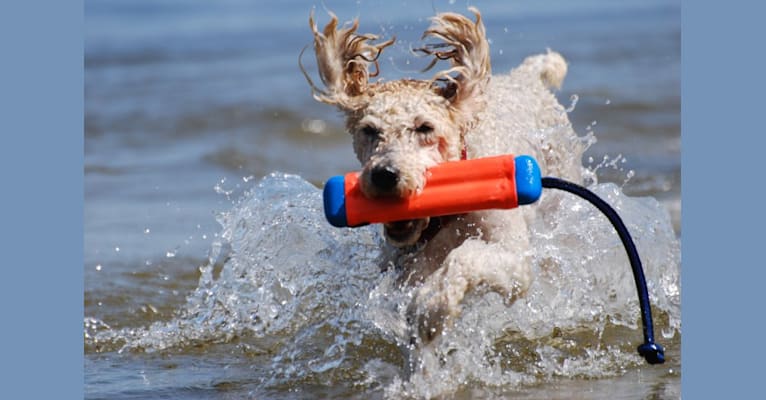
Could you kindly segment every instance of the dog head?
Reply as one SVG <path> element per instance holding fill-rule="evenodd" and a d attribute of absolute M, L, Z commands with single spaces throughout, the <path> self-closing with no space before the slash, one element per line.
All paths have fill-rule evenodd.
<path fill-rule="evenodd" d="M 438 60 L 450 60 L 451 68 L 439 72 L 430 80 L 406 79 L 388 82 L 370 82 L 379 72 L 378 60 L 384 48 L 394 44 L 394 38 L 376 45 L 377 35 L 357 33 L 358 20 L 349 27 L 338 28 L 338 18 L 331 13 L 331 20 L 320 33 L 311 15 L 309 21 L 314 37 L 314 45 L 320 77 L 326 89 L 319 89 L 303 70 L 317 100 L 337 107 L 345 114 L 347 130 L 353 135 L 354 152 L 362 165 L 360 180 L 361 191 L 369 198 L 411 196 L 424 188 L 426 169 L 446 161 L 459 160 L 464 149 L 464 136 L 476 122 L 476 115 L 484 107 L 483 91 L 490 76 L 489 48 L 480 14 L 472 8 L 476 21 L 455 13 L 442 13 L 432 19 L 432 23 L 422 37 L 441 40 L 416 50 L 434 58 L 426 70 L 432 68 Z M 428 223 L 428 218 L 385 224 L 385 235 L 394 246 L 406 246 L 417 242 Z"/>

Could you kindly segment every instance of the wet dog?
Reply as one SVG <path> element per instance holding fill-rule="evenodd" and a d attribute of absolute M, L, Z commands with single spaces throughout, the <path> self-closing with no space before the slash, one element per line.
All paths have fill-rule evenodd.
<path fill-rule="evenodd" d="M 370 81 L 379 74 L 378 60 L 384 49 L 394 43 L 394 39 L 379 41 L 376 35 L 358 33 L 358 20 L 349 26 L 339 26 L 337 17 L 331 14 L 331 21 L 320 32 L 311 15 L 309 19 L 319 74 L 324 87 L 318 87 L 304 70 L 316 100 L 336 106 L 345 116 L 346 127 L 353 137 L 354 152 L 362 165 L 360 180 L 362 193 L 371 198 L 412 196 L 424 187 L 426 169 L 443 162 L 508 153 L 531 155 L 537 159 L 544 173 L 579 182 L 582 144 L 570 128 L 571 137 L 552 137 L 559 126 L 570 126 L 567 114 L 550 90 L 560 86 L 567 72 L 567 64 L 561 55 L 552 51 L 529 57 L 509 74 L 491 75 L 489 46 L 479 10 L 470 8 L 476 19 L 453 13 L 442 13 L 435 16 L 422 38 L 434 41 L 417 50 L 432 59 L 429 70 L 444 59 L 450 65 L 427 80 Z M 509 304 L 525 292 L 532 279 L 529 258 L 528 218 L 534 218 L 534 210 L 485 211 L 456 216 L 417 219 L 384 224 L 384 236 L 393 249 L 390 260 L 401 272 L 401 284 L 418 287 L 408 312 L 415 341 L 430 342 L 459 315 L 461 301 L 470 290 L 490 290 L 498 293 Z"/>

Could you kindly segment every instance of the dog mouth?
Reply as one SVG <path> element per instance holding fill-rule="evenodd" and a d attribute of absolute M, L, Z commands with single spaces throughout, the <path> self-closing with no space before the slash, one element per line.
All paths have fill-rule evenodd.
<path fill-rule="evenodd" d="M 416 219 L 396 221 L 383 224 L 386 238 L 394 245 L 399 247 L 411 245 L 416 243 L 420 237 L 422 232 L 428 224 L 429 220 L 428 218 Z"/>

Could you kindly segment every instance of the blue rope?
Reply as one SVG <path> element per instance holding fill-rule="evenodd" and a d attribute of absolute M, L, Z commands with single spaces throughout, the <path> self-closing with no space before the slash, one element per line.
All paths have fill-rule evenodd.
<path fill-rule="evenodd" d="M 650 303 L 641 261 L 634 243 L 627 228 L 618 214 L 612 207 L 594 193 L 579 185 L 554 177 L 542 177 L 542 184 L 543 188 L 553 188 L 563 190 L 574 194 L 588 201 L 600 210 L 609 220 L 616 230 L 626 250 L 632 268 L 639 300 L 643 325 L 644 343 L 637 347 L 638 353 L 645 358 L 649 364 L 662 364 L 665 360 L 663 346 L 654 342 L 654 337 Z"/>

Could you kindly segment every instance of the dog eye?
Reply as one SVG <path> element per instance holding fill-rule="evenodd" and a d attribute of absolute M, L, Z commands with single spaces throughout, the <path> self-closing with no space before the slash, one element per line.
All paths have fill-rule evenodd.
<path fill-rule="evenodd" d="M 415 131 L 421 134 L 427 134 L 432 133 L 434 129 L 433 125 L 427 122 L 424 122 L 416 127 Z"/>
<path fill-rule="evenodd" d="M 380 136 L 381 132 L 378 128 L 369 125 L 362 128 L 362 133 L 366 136 L 373 138 Z"/>

